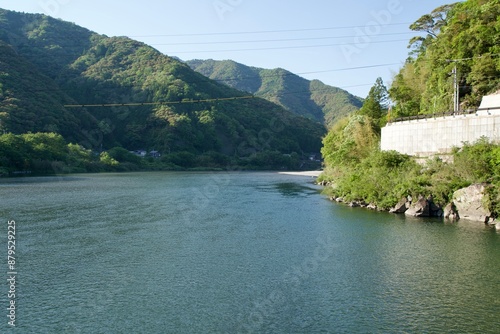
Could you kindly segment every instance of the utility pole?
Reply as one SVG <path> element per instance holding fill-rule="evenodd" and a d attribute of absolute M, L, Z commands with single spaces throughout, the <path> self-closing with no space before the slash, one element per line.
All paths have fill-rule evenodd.
<path fill-rule="evenodd" d="M 458 72 L 457 68 L 456 63 L 458 60 L 449 59 L 445 61 L 449 62 L 447 63 L 454 62 L 454 67 L 451 73 L 449 74 L 453 75 L 453 92 L 454 90 L 453 97 L 453 112 L 458 112 L 460 108 L 459 103 L 459 87 Z"/>
<path fill-rule="evenodd" d="M 460 107 L 459 106 L 459 86 L 458 75 L 457 66 L 455 65 L 453 70 L 451 74 L 453 74 L 454 78 L 453 79 L 454 85 L 454 93 L 453 98 L 454 112 L 458 112 Z"/>

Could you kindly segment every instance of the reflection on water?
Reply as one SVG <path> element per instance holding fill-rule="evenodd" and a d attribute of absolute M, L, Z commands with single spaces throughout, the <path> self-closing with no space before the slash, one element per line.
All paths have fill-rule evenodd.
<path fill-rule="evenodd" d="M 466 222 L 446 224 L 438 220 L 415 219 L 338 205 L 327 200 L 311 182 L 311 178 L 264 173 L 135 173 L 114 175 L 82 175 L 59 178 L 38 178 L 9 180 L 0 184 L 0 218 L 17 222 L 17 255 L 19 263 L 18 330 L 22 333 L 397 333 L 498 333 L 500 311 L 500 234 L 483 226 Z M 3 284 L 0 301 L 6 308 L 7 292 Z M 0 271 L 6 273 L 6 261 L 1 261 Z M 1 333 L 8 330 L 4 321 L 0 326 Z"/>
<path fill-rule="evenodd" d="M 0 178 L 0 186 L 10 186 L 18 184 L 34 184 L 32 185 L 43 183 L 68 182 L 77 181 L 82 181 L 86 179 L 85 177 L 69 176 L 47 176 L 43 177 L 20 177 L 4 178 Z"/>
<path fill-rule="evenodd" d="M 312 188 L 312 187 L 301 184 L 291 182 L 288 182 L 284 183 L 277 183 L 276 186 L 277 189 L 282 195 L 287 196 L 312 195 L 314 195 L 318 193 L 318 189 Z"/>
<path fill-rule="evenodd" d="M 260 185 L 255 188 L 260 191 L 274 193 L 277 191 L 284 196 L 296 197 L 297 196 L 303 196 L 316 195 L 321 192 L 320 187 L 316 186 L 311 182 L 310 184 L 306 183 L 292 182 L 279 182 L 266 185 Z"/>

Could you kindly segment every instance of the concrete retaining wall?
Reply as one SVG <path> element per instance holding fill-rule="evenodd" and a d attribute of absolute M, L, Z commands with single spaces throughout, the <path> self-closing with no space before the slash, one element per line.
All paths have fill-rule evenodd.
<path fill-rule="evenodd" d="M 500 142 L 500 110 L 489 110 L 470 114 L 456 115 L 390 123 L 382 129 L 381 144 L 381 150 L 395 150 L 401 153 L 423 157 L 434 155 L 445 154 L 451 151 L 452 146 L 458 147 L 462 146 L 464 142 L 472 143 L 484 136 L 491 140 Z"/>

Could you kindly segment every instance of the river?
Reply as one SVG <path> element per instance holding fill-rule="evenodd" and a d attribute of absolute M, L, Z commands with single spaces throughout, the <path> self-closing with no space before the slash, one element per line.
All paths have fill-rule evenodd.
<path fill-rule="evenodd" d="M 152 172 L 119 174 L 96 174 L 6 179 L 0 181 L 0 217 L 3 222 L 1 275 L 7 279 L 7 222 L 15 221 L 16 294 L 9 298 L 9 284 L 2 285 L 0 300 L 3 312 L 0 333 L 10 329 L 7 307 L 15 299 L 15 324 L 17 333 L 497 333 L 500 326 L 500 233 L 481 224 L 462 221 L 452 224 L 433 219 L 415 219 L 340 205 L 329 201 L 310 177 L 287 175 L 269 172 L 217 173 Z"/>

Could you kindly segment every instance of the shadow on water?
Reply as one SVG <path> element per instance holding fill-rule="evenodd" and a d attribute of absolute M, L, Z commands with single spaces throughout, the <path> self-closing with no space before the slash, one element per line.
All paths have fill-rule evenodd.
<path fill-rule="evenodd" d="M 4 185 L 8 185 L 10 186 L 14 185 L 33 184 L 47 183 L 62 182 L 70 182 L 86 180 L 86 177 L 74 176 L 35 176 L 31 177 L 20 177 L 4 178 L 0 178 L 0 186 Z"/>
<path fill-rule="evenodd" d="M 318 194 L 320 190 L 309 186 L 292 182 L 285 182 L 283 183 L 278 183 L 273 185 L 275 189 L 279 191 L 283 196 L 293 197 L 300 196 L 306 196 Z"/>

